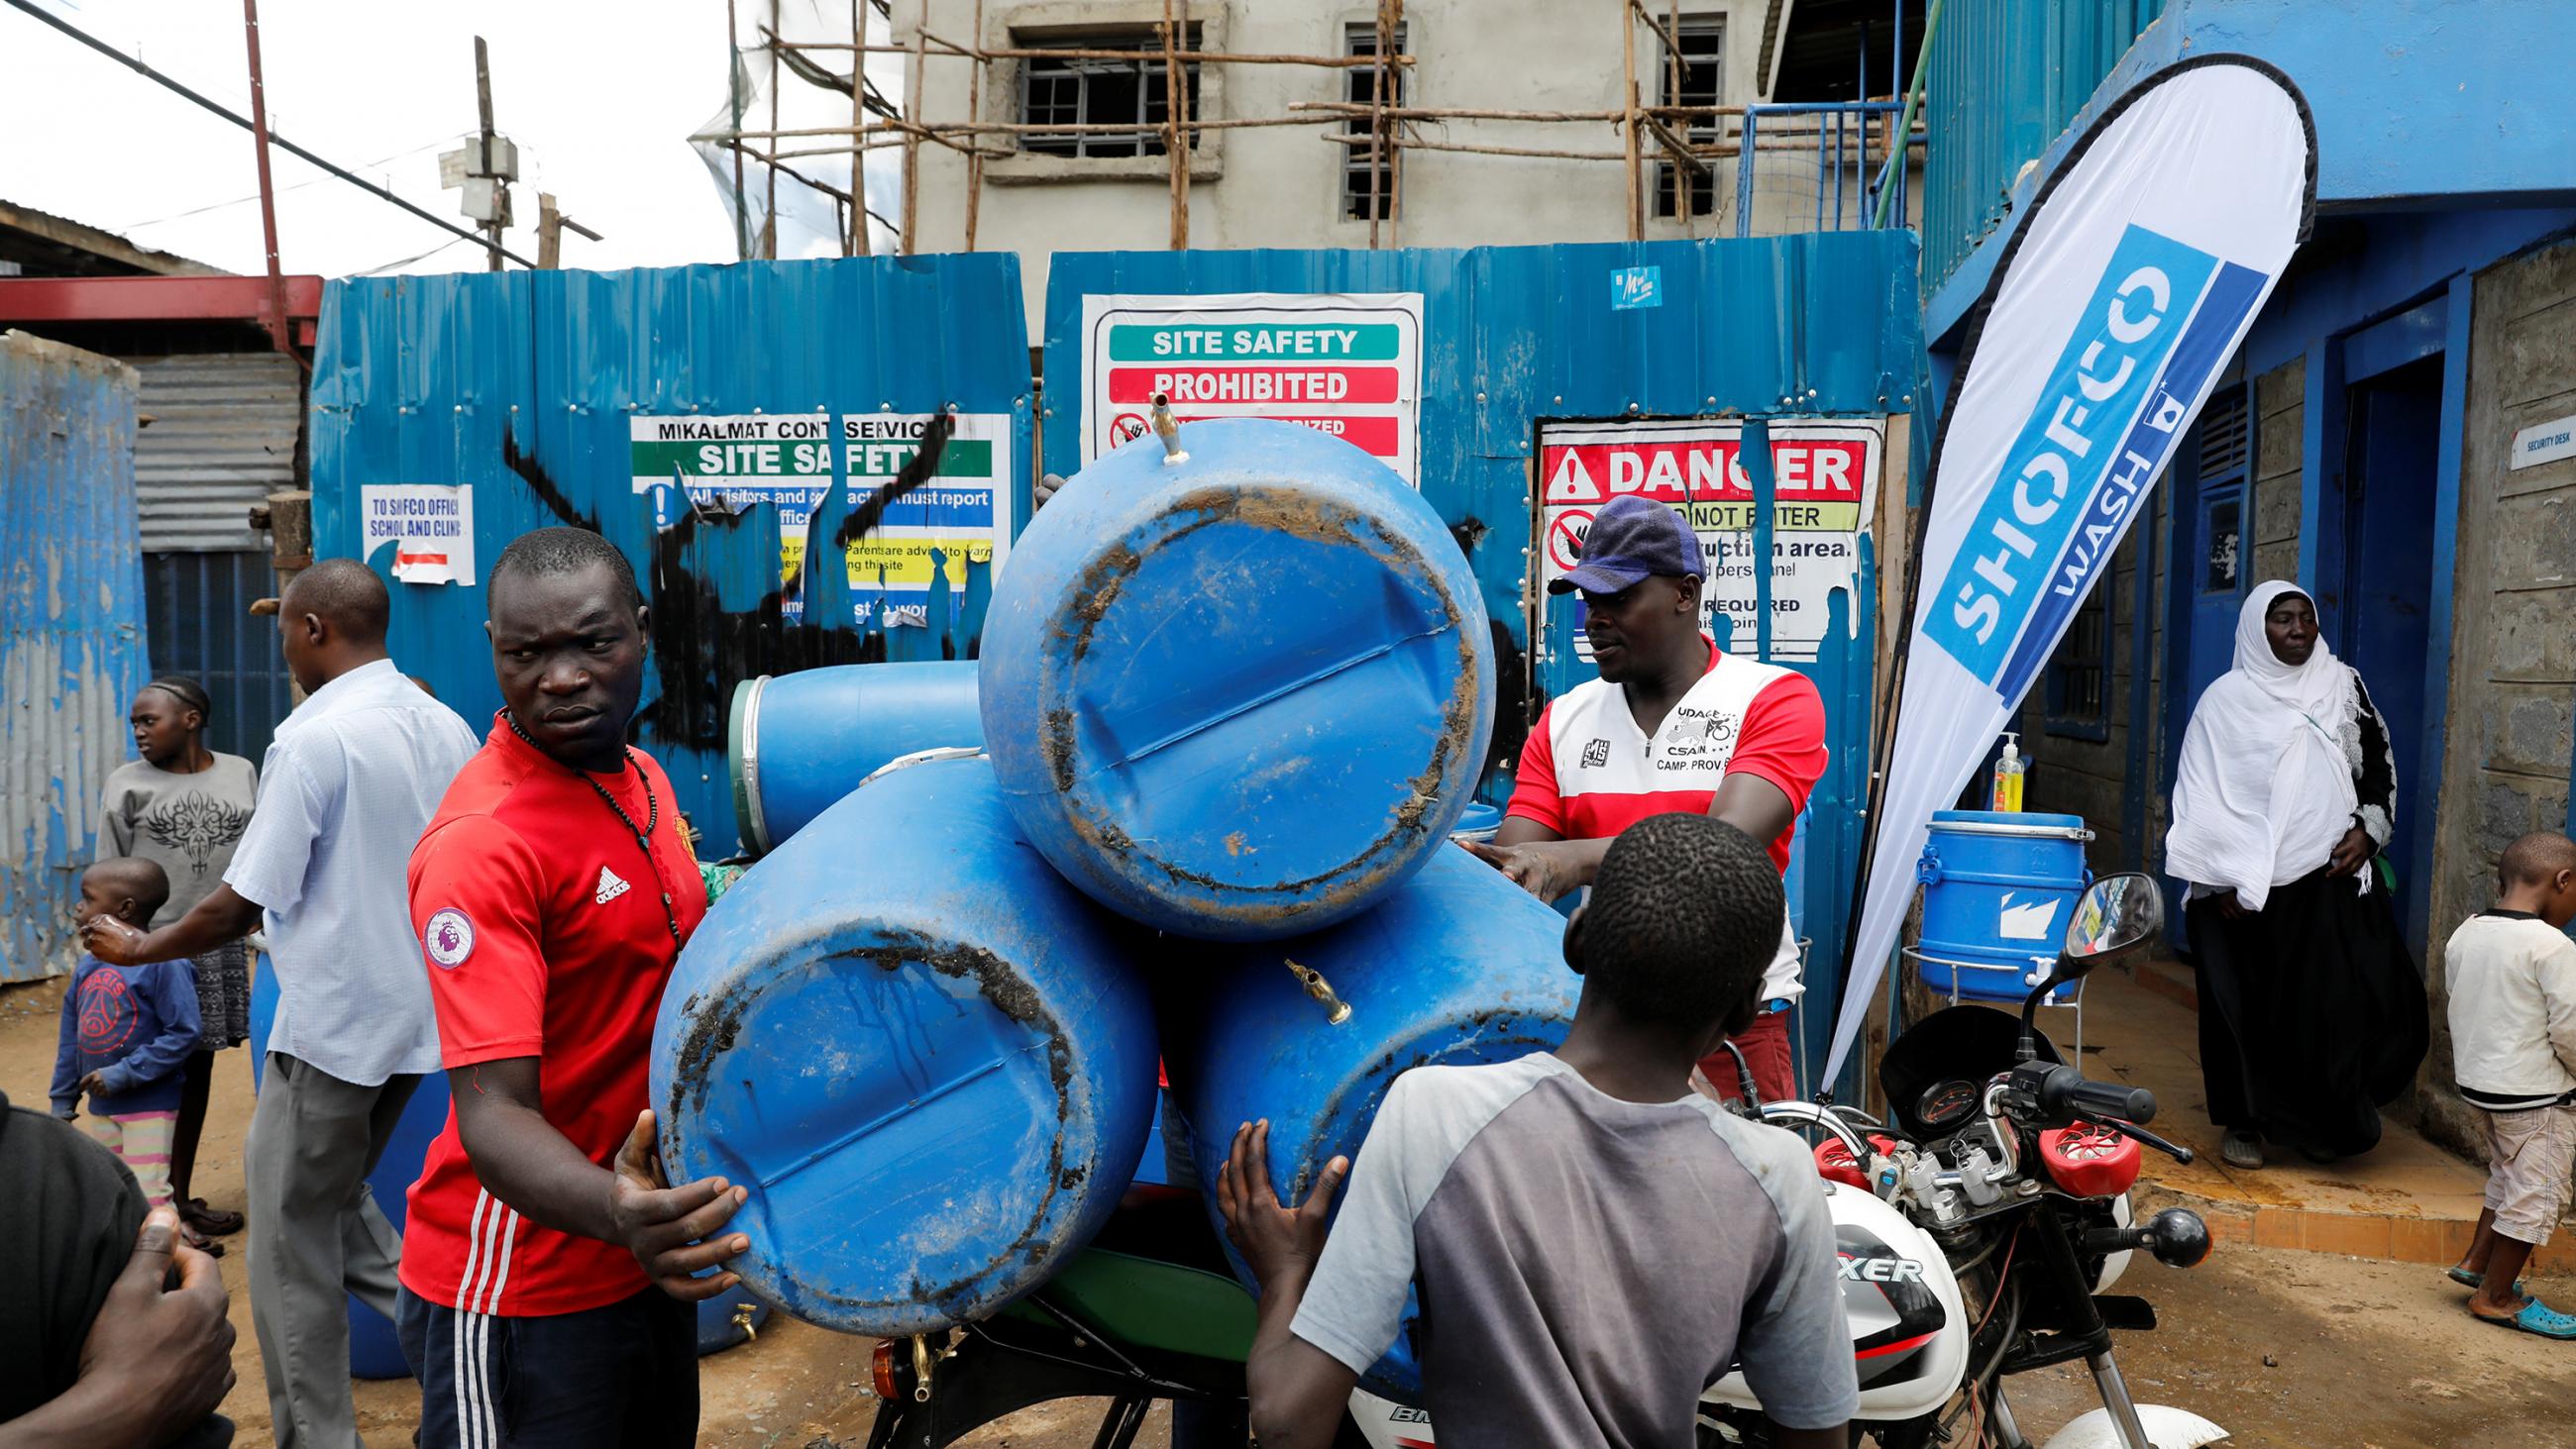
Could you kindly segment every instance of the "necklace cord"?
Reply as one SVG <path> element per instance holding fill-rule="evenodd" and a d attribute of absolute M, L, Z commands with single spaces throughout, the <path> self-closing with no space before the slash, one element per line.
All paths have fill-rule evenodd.
<path fill-rule="evenodd" d="M 676 946 L 682 944 L 673 895 L 651 843 L 651 837 L 658 825 L 658 798 L 648 777 L 636 761 L 631 747 L 621 745 L 621 763 L 624 770 L 632 771 L 643 788 L 648 809 L 645 825 L 639 829 L 626 809 L 590 772 L 563 766 L 581 779 L 612 812 L 636 842 L 659 889 L 667 929 Z M 505 708 L 502 715 L 516 736 L 541 755 L 546 754 L 511 712 Z"/>

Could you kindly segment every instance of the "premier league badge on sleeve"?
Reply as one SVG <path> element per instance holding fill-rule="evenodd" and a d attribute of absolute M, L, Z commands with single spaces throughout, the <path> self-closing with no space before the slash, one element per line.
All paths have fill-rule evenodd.
<path fill-rule="evenodd" d="M 451 969 L 459 965 L 470 955 L 474 942 L 474 929 L 469 918 L 460 909 L 444 908 L 432 915 L 427 922 L 423 937 L 425 953 L 432 962 L 442 968 Z"/>

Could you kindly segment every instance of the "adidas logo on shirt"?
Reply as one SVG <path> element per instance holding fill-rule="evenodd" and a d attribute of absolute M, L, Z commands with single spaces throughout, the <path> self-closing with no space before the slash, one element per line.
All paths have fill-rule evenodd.
<path fill-rule="evenodd" d="M 629 891 L 631 885 L 618 877 L 607 866 L 602 866 L 597 883 L 594 898 L 595 904 L 604 905 Z"/>

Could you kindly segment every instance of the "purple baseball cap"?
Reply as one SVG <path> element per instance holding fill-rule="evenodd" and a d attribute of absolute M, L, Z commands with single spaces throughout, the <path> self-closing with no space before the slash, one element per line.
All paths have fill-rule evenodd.
<path fill-rule="evenodd" d="M 1696 535 L 1672 508 L 1628 493 L 1615 498 L 1596 513 L 1583 539 L 1579 566 L 1547 584 L 1548 592 L 1559 595 L 1577 590 L 1598 595 L 1616 594 L 1650 576 L 1705 577 L 1703 555 Z"/>

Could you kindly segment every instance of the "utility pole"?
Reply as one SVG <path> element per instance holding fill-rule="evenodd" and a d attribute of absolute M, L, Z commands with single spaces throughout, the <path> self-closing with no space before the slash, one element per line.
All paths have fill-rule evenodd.
<path fill-rule="evenodd" d="M 539 192 L 539 247 L 537 265 L 539 269 L 551 270 L 560 268 L 560 233 L 566 229 L 595 242 L 604 240 L 603 236 L 562 213 L 553 194 Z"/>
<path fill-rule="evenodd" d="M 256 0 L 244 0 L 247 54 L 254 139 L 270 298 L 266 325 L 276 350 L 297 357 L 292 345 L 285 307 L 270 158 Z"/>
<path fill-rule="evenodd" d="M 488 257 L 489 271 L 503 270 L 502 237 L 508 218 L 508 191 L 506 179 L 498 177 L 498 169 L 491 164 L 495 133 L 487 47 L 484 38 L 478 35 L 474 39 L 475 68 L 480 126 L 477 174 L 495 177 L 496 202 L 484 228 L 490 239 Z"/>
<path fill-rule="evenodd" d="M 515 144 L 495 131 L 486 41 L 476 35 L 474 46 L 479 125 L 476 135 L 463 148 L 441 154 L 439 164 L 443 188 L 461 190 L 460 213 L 478 223 L 487 251 L 489 271 L 503 271 L 505 258 L 513 259 L 503 245 L 504 232 L 513 222 L 509 184 L 519 176 L 518 156 Z"/>

